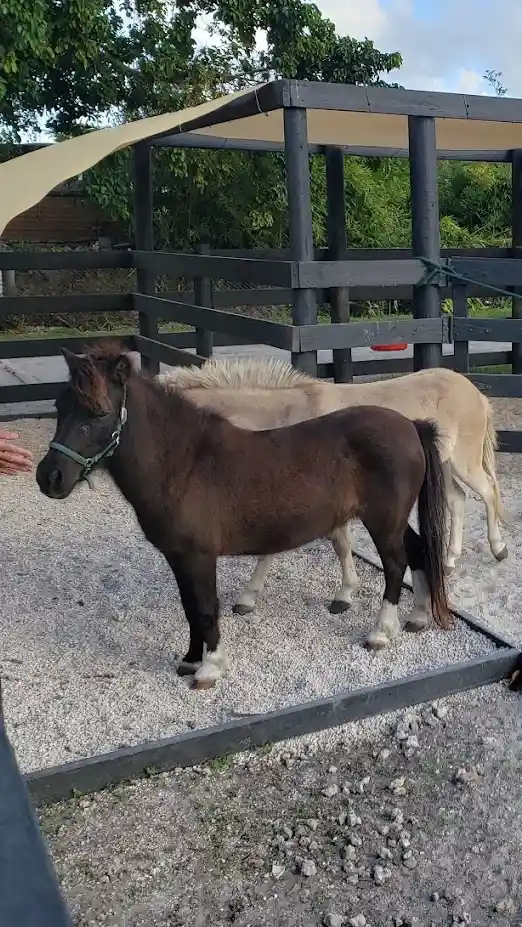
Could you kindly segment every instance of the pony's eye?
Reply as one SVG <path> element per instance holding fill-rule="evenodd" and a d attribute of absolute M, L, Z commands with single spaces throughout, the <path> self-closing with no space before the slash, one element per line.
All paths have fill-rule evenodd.
<path fill-rule="evenodd" d="M 87 423 L 86 423 L 81 426 L 81 428 L 82 432 L 86 435 L 88 435 L 90 431 L 90 425 Z"/>

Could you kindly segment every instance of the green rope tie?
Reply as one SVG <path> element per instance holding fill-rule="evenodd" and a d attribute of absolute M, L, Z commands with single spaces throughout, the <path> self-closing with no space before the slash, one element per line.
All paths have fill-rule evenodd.
<path fill-rule="evenodd" d="M 441 277 L 445 276 L 463 283 L 474 284 L 482 287 L 500 295 L 506 296 L 512 298 L 517 296 L 516 292 L 506 290 L 471 278 L 459 273 L 451 266 L 451 262 L 449 258 L 436 262 L 424 257 L 420 257 L 419 260 L 426 266 L 427 270 L 424 276 L 415 286 L 424 286 L 432 284 L 436 280 L 440 286 Z"/>

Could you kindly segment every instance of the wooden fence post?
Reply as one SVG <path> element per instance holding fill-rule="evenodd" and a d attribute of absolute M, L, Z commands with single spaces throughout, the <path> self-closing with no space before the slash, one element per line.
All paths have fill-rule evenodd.
<path fill-rule="evenodd" d="M 154 251 L 153 218 L 153 189 L 151 155 L 151 147 L 145 143 L 139 143 L 133 147 L 133 181 L 134 203 L 134 230 L 135 250 Z M 151 271 L 140 268 L 137 272 L 137 291 L 145 295 L 155 295 L 156 289 L 156 277 Z M 158 321 L 157 317 L 148 313 L 139 313 L 139 334 L 146 338 L 157 339 L 158 333 Z M 159 373 L 160 368 L 159 363 L 141 355 L 141 363 L 143 368 L 153 375 Z"/>
<path fill-rule="evenodd" d="M 414 257 L 424 257 L 436 262 L 440 261 L 440 241 L 435 118 L 427 116 L 408 116 L 411 198 L 412 250 Z M 417 319 L 438 318 L 441 313 L 439 286 L 435 283 L 415 287 L 413 293 L 413 316 Z M 414 370 L 440 366 L 442 362 L 442 344 L 433 344 L 414 344 Z"/>
<path fill-rule="evenodd" d="M 213 297 L 212 282 L 210 278 L 206 277 L 198 277 L 194 279 L 194 301 L 195 305 L 213 309 Z M 211 358 L 213 350 L 214 333 L 205 329 L 200 329 L 196 328 L 196 354 L 203 357 Z M 197 253 L 209 255 L 211 247 L 207 244 L 199 244 L 196 249 Z"/>
<path fill-rule="evenodd" d="M 327 209 L 328 261 L 346 260 L 347 244 L 345 201 L 344 156 L 342 149 L 334 147 L 327 147 L 326 153 Z M 334 287 L 329 290 L 331 322 L 338 323 L 350 321 L 350 300 L 348 287 Z M 353 382 L 352 349 L 333 349 L 332 354 L 334 382 Z"/>
<path fill-rule="evenodd" d="M 512 151 L 512 257 L 522 258 L 522 149 L 517 149 Z M 522 343 L 512 343 L 512 374 L 522 374 Z M 512 299 L 512 318 L 517 319 L 522 319 L 522 296 L 514 295 Z"/>
<path fill-rule="evenodd" d="M 288 199 L 290 250 L 292 261 L 314 261 L 314 251 L 310 188 L 307 122 L 307 114 L 305 109 L 297 107 L 284 108 L 284 125 L 286 180 Z M 316 294 L 314 289 L 293 289 L 292 321 L 295 326 L 317 324 L 317 313 Z M 305 352 L 292 352 L 292 364 L 297 368 L 313 376 L 317 376 L 317 351 L 307 351 Z"/>

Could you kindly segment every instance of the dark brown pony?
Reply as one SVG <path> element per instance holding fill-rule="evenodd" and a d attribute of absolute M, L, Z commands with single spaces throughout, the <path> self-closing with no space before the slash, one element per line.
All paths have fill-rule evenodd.
<path fill-rule="evenodd" d="M 287 427 L 258 432 L 238 428 L 219 415 L 197 406 L 177 392 L 168 391 L 154 379 L 134 370 L 130 358 L 119 345 L 97 345 L 80 356 L 64 351 L 71 379 L 57 400 L 57 424 L 54 438 L 38 466 L 36 477 L 41 491 L 53 499 L 65 499 L 80 480 L 96 466 L 105 466 L 123 495 L 133 507 L 145 536 L 166 558 L 174 573 L 190 631 L 190 645 L 177 673 L 195 675 L 195 688 L 212 687 L 227 662 L 220 642 L 216 571 L 217 556 L 272 554 L 292 549 L 319 537 L 330 537 L 351 518 L 359 518 L 369 531 L 381 558 L 385 577 L 385 590 L 378 621 L 367 642 L 367 647 L 386 647 L 401 630 L 396 612 L 407 563 L 413 576 L 415 603 L 406 627 L 411 631 L 426 628 L 431 610 L 440 627 L 451 627 L 444 580 L 445 528 L 445 493 L 436 426 L 430 422 L 412 422 L 393 410 L 370 406 L 349 408 Z M 408 517 L 418 498 L 419 535 L 408 524 Z"/>

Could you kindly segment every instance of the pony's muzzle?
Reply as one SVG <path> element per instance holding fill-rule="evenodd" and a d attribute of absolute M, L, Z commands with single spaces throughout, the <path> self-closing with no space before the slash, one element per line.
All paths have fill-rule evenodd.
<path fill-rule="evenodd" d="M 45 461 L 41 461 L 37 468 L 36 475 L 36 480 L 41 492 L 51 498 L 56 499 L 64 498 L 67 494 L 65 490 L 64 475 L 61 469 L 56 465 L 46 466 Z"/>

